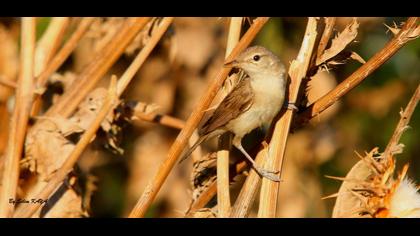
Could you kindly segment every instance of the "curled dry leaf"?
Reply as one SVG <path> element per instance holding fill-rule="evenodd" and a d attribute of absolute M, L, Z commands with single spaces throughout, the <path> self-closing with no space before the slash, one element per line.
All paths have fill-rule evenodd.
<path fill-rule="evenodd" d="M 90 125 L 95 118 L 97 113 L 103 105 L 104 101 L 107 94 L 107 89 L 103 88 L 98 88 L 89 93 L 85 100 L 81 103 L 75 113 L 70 119 L 72 121 L 78 124 L 84 129 L 86 130 Z M 112 119 L 112 113 L 110 113 L 101 125 L 107 131 L 110 127 L 110 122 Z"/>
<path fill-rule="evenodd" d="M 216 179 L 217 154 L 214 152 L 212 152 L 193 163 L 193 169 L 191 177 L 191 183 L 193 191 L 192 194 L 192 205 L 196 199 L 197 200 L 200 195 L 204 190 L 208 188 L 210 184 L 214 182 Z"/>
<path fill-rule="evenodd" d="M 90 93 L 85 100 L 81 103 L 73 116 L 68 119 L 59 116 L 49 117 L 38 117 L 39 123 L 30 130 L 25 141 L 25 157 L 21 160 L 22 167 L 31 171 L 39 174 L 43 180 L 47 179 L 50 175 L 60 167 L 74 148 L 74 143 L 66 138 L 73 134 L 84 132 L 90 125 L 95 118 L 101 107 L 107 94 L 107 90 L 103 88 L 97 88 Z M 114 118 L 113 113 L 110 113 L 100 126 L 105 132 L 111 130 Z"/>
<path fill-rule="evenodd" d="M 358 32 L 357 31 L 359 24 L 355 18 L 347 27 L 332 40 L 331 45 L 329 48 L 324 51 L 322 55 L 319 55 L 319 56 L 316 61 L 316 65 L 320 65 L 325 62 L 332 59 L 345 49 L 356 37 Z"/>
<path fill-rule="evenodd" d="M 70 120 L 59 117 L 44 117 L 40 120 L 39 124 L 29 131 L 25 143 L 25 156 L 21 161 L 22 169 L 28 169 L 32 172 L 39 174 L 41 179 L 45 180 L 62 165 L 67 157 L 74 148 L 75 144 L 65 137 L 73 133 L 79 133 L 85 130 L 78 125 L 78 124 Z"/>
<path fill-rule="evenodd" d="M 124 151 L 120 146 L 123 140 L 123 135 L 125 128 L 129 125 L 132 120 L 135 108 L 137 107 L 136 102 L 131 102 L 121 101 L 110 116 L 110 118 L 107 123 L 103 123 L 99 132 L 104 135 L 99 135 L 99 142 L 107 149 L 116 154 L 123 155 Z M 105 137 L 105 140 L 101 139 Z"/>

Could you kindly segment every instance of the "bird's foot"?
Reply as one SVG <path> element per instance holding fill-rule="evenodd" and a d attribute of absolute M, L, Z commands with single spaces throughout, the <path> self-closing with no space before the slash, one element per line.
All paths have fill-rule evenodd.
<path fill-rule="evenodd" d="M 255 166 L 254 167 L 254 168 L 259 175 L 266 178 L 271 180 L 275 182 L 279 182 L 281 181 L 279 176 L 276 175 L 281 171 L 271 171 Z"/>
<path fill-rule="evenodd" d="M 300 111 L 299 110 L 297 106 L 296 107 L 295 103 L 287 103 L 285 106 L 286 109 L 295 111 L 296 112 Z"/>

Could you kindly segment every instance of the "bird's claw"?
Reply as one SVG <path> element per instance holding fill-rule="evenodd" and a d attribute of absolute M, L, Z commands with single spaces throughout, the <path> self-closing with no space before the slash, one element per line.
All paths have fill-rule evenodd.
<path fill-rule="evenodd" d="M 276 175 L 281 171 L 271 171 L 261 168 L 254 166 L 254 167 L 258 174 L 262 176 L 275 182 L 279 182 L 281 181 L 279 176 Z"/>

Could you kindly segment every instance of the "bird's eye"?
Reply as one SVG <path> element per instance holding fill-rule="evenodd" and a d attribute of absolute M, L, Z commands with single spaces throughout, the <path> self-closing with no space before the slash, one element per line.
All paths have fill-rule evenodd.
<path fill-rule="evenodd" d="M 260 56 L 259 55 L 255 55 L 253 58 L 254 61 L 259 61 L 260 60 Z"/>

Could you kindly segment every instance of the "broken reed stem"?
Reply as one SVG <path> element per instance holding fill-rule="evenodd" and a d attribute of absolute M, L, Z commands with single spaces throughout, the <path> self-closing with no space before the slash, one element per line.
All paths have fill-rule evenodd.
<path fill-rule="evenodd" d="M 231 147 L 232 138 L 232 134 L 226 133 L 221 136 L 219 140 L 218 150 L 217 155 L 217 179 L 216 177 L 217 185 L 217 204 L 218 214 L 217 214 L 219 218 L 224 218 L 228 217 L 230 211 L 231 205 L 230 199 L 229 176 L 229 151 Z M 242 25 L 242 17 L 231 17 L 228 36 L 227 41 L 227 47 L 226 49 L 225 60 L 231 52 L 234 47 L 238 42 L 240 38 L 241 29 Z"/>
<path fill-rule="evenodd" d="M 142 120 L 145 121 L 157 123 L 162 125 L 177 129 L 183 129 L 185 125 L 185 121 L 182 120 L 171 116 L 158 114 L 146 114 L 143 112 L 138 112 L 133 115 L 133 116 Z"/>
<path fill-rule="evenodd" d="M 317 59 L 316 63 L 318 66 L 319 62 L 318 59 L 321 57 L 331 38 L 335 24 L 336 20 L 336 17 L 324 17 L 325 27 L 318 46 L 317 53 Z"/>
<path fill-rule="evenodd" d="M 301 112 L 298 113 L 293 125 L 294 129 L 303 125 L 318 115 L 346 94 L 352 89 L 359 84 L 383 64 L 397 52 L 401 48 L 409 42 L 419 36 L 419 25 L 417 24 L 418 18 L 416 17 L 410 17 L 396 36 L 386 44 L 384 48 L 377 53 L 370 59 L 331 91 L 320 98 Z"/>
<path fill-rule="evenodd" d="M 146 187 L 143 194 L 139 199 L 135 206 L 129 215 L 129 217 L 143 217 L 149 207 L 175 164 L 181 153 L 187 144 L 189 139 L 204 115 L 204 111 L 208 108 L 219 89 L 222 85 L 231 69 L 232 68 L 222 68 L 211 83 L 203 96 L 187 121 L 185 126 L 178 135 L 171 147 L 165 161 L 161 165 L 157 173 L 152 180 Z M 256 35 L 268 20 L 268 18 L 262 17 L 256 19 L 229 56 L 227 60 L 232 60 L 243 50 L 248 46 Z"/>
<path fill-rule="evenodd" d="M 302 80 L 306 77 L 310 64 L 317 36 L 317 28 L 318 20 L 314 17 L 309 17 L 306 30 L 299 53 L 296 59 L 292 61 L 289 70 L 289 74 L 291 81 L 289 88 L 289 96 L 288 101 L 296 102 Z M 271 141 L 270 142 L 268 150 L 268 156 L 265 161 L 265 169 L 277 172 L 278 170 L 281 178 L 281 172 L 284 161 L 284 154 L 285 152 L 287 139 L 293 115 L 293 110 L 287 110 L 276 123 Z M 276 217 L 276 213 L 278 198 L 278 192 L 280 184 L 281 183 L 272 181 L 266 178 L 263 178 L 262 182 L 259 205 L 258 217 L 267 218 L 271 218 Z"/>
<path fill-rule="evenodd" d="M 229 169 L 229 150 L 231 146 L 232 136 L 230 133 L 220 136 L 218 147 L 219 147 L 219 150 L 217 153 L 217 176 L 216 180 L 217 186 L 217 214 L 218 218 L 228 218 L 231 206 L 230 198 Z"/>
<path fill-rule="evenodd" d="M 33 81 L 34 65 L 34 59 L 36 35 L 36 19 L 33 17 L 22 17 L 21 38 L 20 72 L 16 94 L 15 105 L 9 129 L 9 136 L 5 158 L 3 175 L 2 180 L 2 188 L 0 194 L 0 217 L 4 218 L 13 216 L 14 205 L 9 203 L 9 199 L 15 199 L 19 176 L 19 162 L 21 157 L 28 124 L 29 115 L 32 102 L 34 85 Z"/>
<path fill-rule="evenodd" d="M 109 112 L 111 112 L 115 105 L 118 98 L 116 91 L 116 78 L 117 77 L 113 76 L 109 90 L 106 98 L 103 105 L 95 119 L 90 126 L 82 136 L 69 156 L 63 164 L 61 168 L 59 168 L 52 178 L 48 182 L 46 186 L 37 194 L 28 199 L 48 199 L 66 178 L 69 173 L 73 168 L 76 163 L 84 150 L 92 140 L 100 126 L 102 122 L 106 117 Z M 41 206 L 41 204 L 25 204 L 23 207 L 18 209 L 13 217 L 20 218 L 27 218 L 32 216 Z"/>
<path fill-rule="evenodd" d="M 134 76 L 155 47 L 166 31 L 174 19 L 174 17 L 165 17 L 159 25 L 157 29 L 153 31 L 153 34 L 146 44 L 141 50 L 140 52 L 133 61 L 121 77 L 118 82 L 117 87 L 117 93 L 119 97 L 126 88 L 131 80 Z"/>
<path fill-rule="evenodd" d="M 71 54 L 74 50 L 78 44 L 81 39 L 85 34 L 94 20 L 96 18 L 90 17 L 86 17 L 81 20 L 76 29 L 71 36 L 64 45 L 58 52 L 51 60 L 43 71 L 37 76 L 36 81 L 36 88 L 44 88 L 47 82 L 49 77 L 60 67 Z M 42 104 L 42 100 L 40 96 L 36 94 L 34 104 L 31 113 L 32 117 L 33 116 L 37 115 L 40 109 Z"/>
<path fill-rule="evenodd" d="M 406 129 L 413 113 L 417 105 L 420 98 L 420 83 L 417 88 L 405 109 L 399 113 L 401 117 L 391 138 L 382 156 L 386 158 L 391 158 L 394 147 L 397 146 L 402 134 Z"/>
<path fill-rule="evenodd" d="M 71 86 L 45 114 L 47 116 L 52 116 L 56 114 L 59 114 L 64 117 L 71 115 L 80 103 L 90 91 L 94 88 L 97 83 L 105 74 L 122 54 L 128 45 L 145 25 L 149 21 L 150 17 L 133 17 L 126 20 L 121 28 L 114 36 L 104 47 L 101 51 L 97 53 L 91 63 L 87 65 L 78 77 L 74 81 Z"/>
<path fill-rule="evenodd" d="M 261 184 L 261 178 L 257 172 L 252 168 L 250 168 L 249 174 L 232 208 L 231 212 L 230 217 L 235 218 L 244 218 L 248 216 L 250 212 L 258 192 L 258 190 Z M 267 148 L 265 147 L 258 153 L 255 159 L 257 166 L 262 166 L 265 158 L 267 154 Z M 264 201 L 262 198 L 260 201 Z"/>
<path fill-rule="evenodd" d="M 52 17 L 50 22 L 42 37 L 38 40 L 35 51 L 34 70 L 34 75 L 37 76 L 43 71 L 50 61 L 52 57 L 61 44 L 64 34 L 68 26 L 70 21 L 69 17 Z"/>

